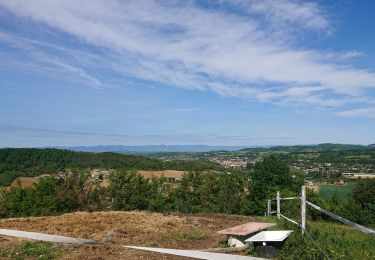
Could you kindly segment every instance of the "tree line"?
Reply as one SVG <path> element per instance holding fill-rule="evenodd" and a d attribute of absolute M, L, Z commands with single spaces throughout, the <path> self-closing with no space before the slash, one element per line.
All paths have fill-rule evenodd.
<path fill-rule="evenodd" d="M 115 171 L 110 177 L 110 185 L 106 188 L 102 187 L 89 177 L 88 171 L 82 170 L 75 170 L 63 177 L 43 177 L 33 187 L 26 187 L 16 186 L 2 192 L 0 198 L 0 217 L 12 217 L 50 215 L 74 211 L 112 210 L 146 210 L 164 212 L 178 212 L 189 213 L 204 212 L 242 214 L 263 214 L 266 206 L 266 199 L 277 190 L 284 190 L 290 192 L 298 192 L 299 187 L 303 182 L 303 178 L 296 178 L 292 176 L 287 165 L 272 156 L 257 164 L 253 173 L 240 171 L 231 173 L 195 170 L 187 172 L 179 183 L 171 183 L 165 178 L 157 178 L 147 179 L 139 175 L 134 170 L 124 169 Z"/>
<path fill-rule="evenodd" d="M 191 171 L 185 174 L 180 183 L 170 183 L 165 177 L 146 179 L 133 170 L 125 169 L 118 170 L 111 174 L 109 187 L 101 187 L 99 183 L 89 178 L 88 170 L 75 170 L 63 177 L 43 177 L 33 187 L 13 187 L 0 193 L 0 217 L 17 217 L 51 215 L 77 211 L 126 210 L 144 210 L 162 212 L 200 213 L 198 212 L 253 215 L 263 215 L 266 209 L 267 199 L 274 198 L 276 191 L 281 191 L 282 196 L 295 196 L 299 194 L 301 185 L 303 185 L 303 176 L 292 170 L 282 161 L 272 155 L 257 163 L 252 172 L 240 171 L 230 173 L 206 171 Z M 316 193 L 309 192 L 308 200 L 342 216 L 364 225 L 375 225 L 375 204 L 373 200 L 375 196 L 375 180 L 361 180 L 350 196 L 348 202 L 341 201 L 334 195 L 330 200 L 321 200 Z M 299 203 L 292 201 L 284 201 L 283 206 L 283 214 L 299 219 Z M 313 210 L 309 210 L 308 215 L 314 219 L 330 219 Z"/>
<path fill-rule="evenodd" d="M 345 163 L 349 165 L 356 164 L 364 164 L 373 165 L 375 162 L 375 149 L 365 149 L 363 150 L 354 150 L 332 151 L 310 152 L 301 152 L 279 153 L 274 153 L 277 157 L 290 164 L 297 161 L 302 156 L 307 155 L 314 155 L 307 158 L 310 163 Z"/>
<path fill-rule="evenodd" d="M 177 170 L 197 170 L 222 169 L 220 165 L 212 162 L 202 160 L 184 161 L 174 161 L 164 162 L 160 160 L 138 155 L 128 155 L 109 152 L 101 153 L 77 152 L 68 150 L 52 149 L 20 148 L 7 148 L 5 149 L 0 149 L 0 186 L 7 186 L 16 178 L 22 176 L 28 176 L 33 177 L 48 173 L 55 173 L 75 168 L 84 169 L 100 168 L 113 169 L 131 169 L 154 170 L 174 169 Z"/>

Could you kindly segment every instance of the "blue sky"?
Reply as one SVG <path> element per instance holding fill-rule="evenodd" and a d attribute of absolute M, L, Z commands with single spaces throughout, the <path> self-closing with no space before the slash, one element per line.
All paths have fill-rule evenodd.
<path fill-rule="evenodd" d="M 170 144 L 246 145 L 276 145 L 309 144 L 329 142 L 367 144 L 375 143 L 375 52 L 374 15 L 375 3 L 370 0 L 315 1 L 285 0 L 180 1 L 54 0 L 0 0 L 0 147 L 24 147 L 58 145 L 66 146 L 119 144 L 127 145 Z"/>

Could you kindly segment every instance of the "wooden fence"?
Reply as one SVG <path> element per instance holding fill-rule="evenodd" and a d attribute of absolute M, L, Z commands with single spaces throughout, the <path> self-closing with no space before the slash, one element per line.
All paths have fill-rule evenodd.
<path fill-rule="evenodd" d="M 280 197 L 280 193 L 281 192 L 277 191 L 276 196 L 276 207 L 277 205 L 276 211 L 272 211 L 271 204 L 271 199 L 268 200 L 267 207 L 267 215 L 269 216 L 276 213 L 278 219 L 282 218 L 300 227 L 302 235 L 304 235 L 306 231 L 306 205 L 307 205 L 316 210 L 333 218 L 342 223 L 350 226 L 362 232 L 375 237 L 375 231 L 371 229 L 351 221 L 344 218 L 335 214 L 316 205 L 306 200 L 306 187 L 302 185 L 301 190 L 300 197 L 288 197 L 284 198 Z M 284 200 L 296 200 L 294 199 L 300 200 L 301 204 L 301 212 L 300 214 L 301 218 L 300 222 L 294 220 L 287 217 L 281 213 L 281 201 Z"/>

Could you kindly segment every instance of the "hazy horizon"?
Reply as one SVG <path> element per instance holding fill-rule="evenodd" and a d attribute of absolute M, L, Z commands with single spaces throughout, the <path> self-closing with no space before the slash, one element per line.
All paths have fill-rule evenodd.
<path fill-rule="evenodd" d="M 0 149 L 9 148 L 38 148 L 45 149 L 43 148 L 70 149 L 75 149 L 80 150 L 77 148 L 108 148 L 107 151 L 116 151 L 109 148 L 126 148 L 130 151 L 135 151 L 130 148 L 149 148 L 153 147 L 157 148 L 161 147 L 174 148 L 178 147 L 185 148 L 190 148 L 194 147 L 198 148 L 224 148 L 222 149 L 228 148 L 228 151 L 233 150 L 233 151 L 248 148 L 265 148 L 280 147 L 303 146 L 316 146 L 324 144 L 341 145 L 347 145 L 370 146 L 375 145 L 371 143 L 367 144 L 333 143 L 304 143 L 306 144 L 284 145 L 277 144 L 269 145 L 252 145 L 254 146 L 248 145 L 249 146 L 243 145 L 217 145 L 195 144 L 171 144 L 173 145 L 165 144 L 160 144 L 138 145 L 115 144 L 113 145 L 83 145 L 61 146 L 0 146 Z M 207 149 L 207 151 L 212 151 L 209 149 Z"/>

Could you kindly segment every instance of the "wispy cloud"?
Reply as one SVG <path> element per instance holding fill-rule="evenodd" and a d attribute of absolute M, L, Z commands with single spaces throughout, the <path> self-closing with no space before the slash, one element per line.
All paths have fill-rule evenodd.
<path fill-rule="evenodd" d="M 88 54 L 59 46 L 46 42 L 39 41 L 13 35 L 2 31 L 0 31 L 0 43 L 5 43 L 17 49 L 17 51 L 22 51 L 25 56 L 20 60 L 18 56 L 7 53 L 0 53 L 1 60 L 0 65 L 7 66 L 21 67 L 24 68 L 26 67 L 35 72 L 40 72 L 40 74 L 44 74 L 44 72 L 52 72 L 68 79 L 73 79 L 77 78 L 81 80 L 86 81 L 93 87 L 99 87 L 103 85 L 103 82 L 94 76 L 88 74 L 82 66 L 82 62 L 78 63 L 78 59 L 67 59 L 58 55 L 54 55 L 47 50 L 57 50 L 62 53 L 68 54 L 83 58 L 87 56 Z M 73 62 L 78 65 L 69 64 Z"/>
<path fill-rule="evenodd" d="M 35 60 L 43 61 L 98 86 L 112 84 L 100 71 L 110 71 L 120 78 L 131 77 L 160 83 L 171 86 L 202 91 L 211 91 L 220 95 L 281 104 L 336 108 L 353 103 L 366 105 L 366 91 L 371 88 L 375 88 L 375 73 L 369 70 L 356 68 L 350 64 L 350 59 L 362 55 L 361 51 L 351 50 L 344 52 L 324 51 L 302 48 L 292 39 L 295 32 L 303 34 L 306 30 L 327 34 L 333 33 L 329 17 L 323 8 L 316 3 L 287 0 L 243 1 L 219 1 L 219 5 L 231 5 L 236 11 L 231 12 L 217 8 L 204 8 L 192 1 L 185 2 L 140 0 L 136 1 L 96 0 L 76 2 L 72 0 L 56 1 L 36 0 L 32 1 L 10 0 L 0 0 L 0 7 L 21 18 L 29 20 L 52 31 L 58 31 L 74 43 L 75 48 L 45 38 L 38 40 L 38 33 L 33 37 L 18 38 L 19 46 L 32 46 L 31 50 L 23 49 L 31 53 Z M 0 36 L 9 38 L 9 32 Z"/>
<path fill-rule="evenodd" d="M 360 108 L 348 110 L 338 112 L 334 113 L 339 116 L 348 117 L 360 117 L 375 118 L 375 107 L 368 107 L 364 108 Z"/>
<path fill-rule="evenodd" d="M 235 0 L 234 2 L 241 5 L 243 8 L 250 13 L 258 13 L 263 15 L 274 24 L 280 26 L 280 23 L 285 23 L 290 24 L 311 30 L 330 32 L 331 26 L 328 16 L 322 8 L 318 4 L 311 2 L 304 2 L 297 0 L 265 0 L 261 1 L 253 0 L 248 1 L 246 0 Z"/>
<path fill-rule="evenodd" d="M 212 145 L 219 143 L 227 145 L 241 145 L 255 143 L 259 141 L 260 143 L 289 141 L 294 138 L 289 136 L 257 135 L 233 135 L 203 134 L 178 134 L 174 135 L 168 134 L 154 134 L 150 135 L 144 134 L 110 133 L 86 132 L 66 131 L 50 129 L 32 128 L 0 124 L 0 135 L 9 139 L 9 144 L 15 144 L 20 143 L 22 147 L 29 146 L 35 146 L 34 141 L 38 146 L 57 145 L 61 146 L 72 145 L 100 145 L 123 144 L 132 145 L 155 144 L 165 143 L 172 144 L 196 144 L 198 143 Z M 7 147 L 7 140 L 1 144 Z"/>

